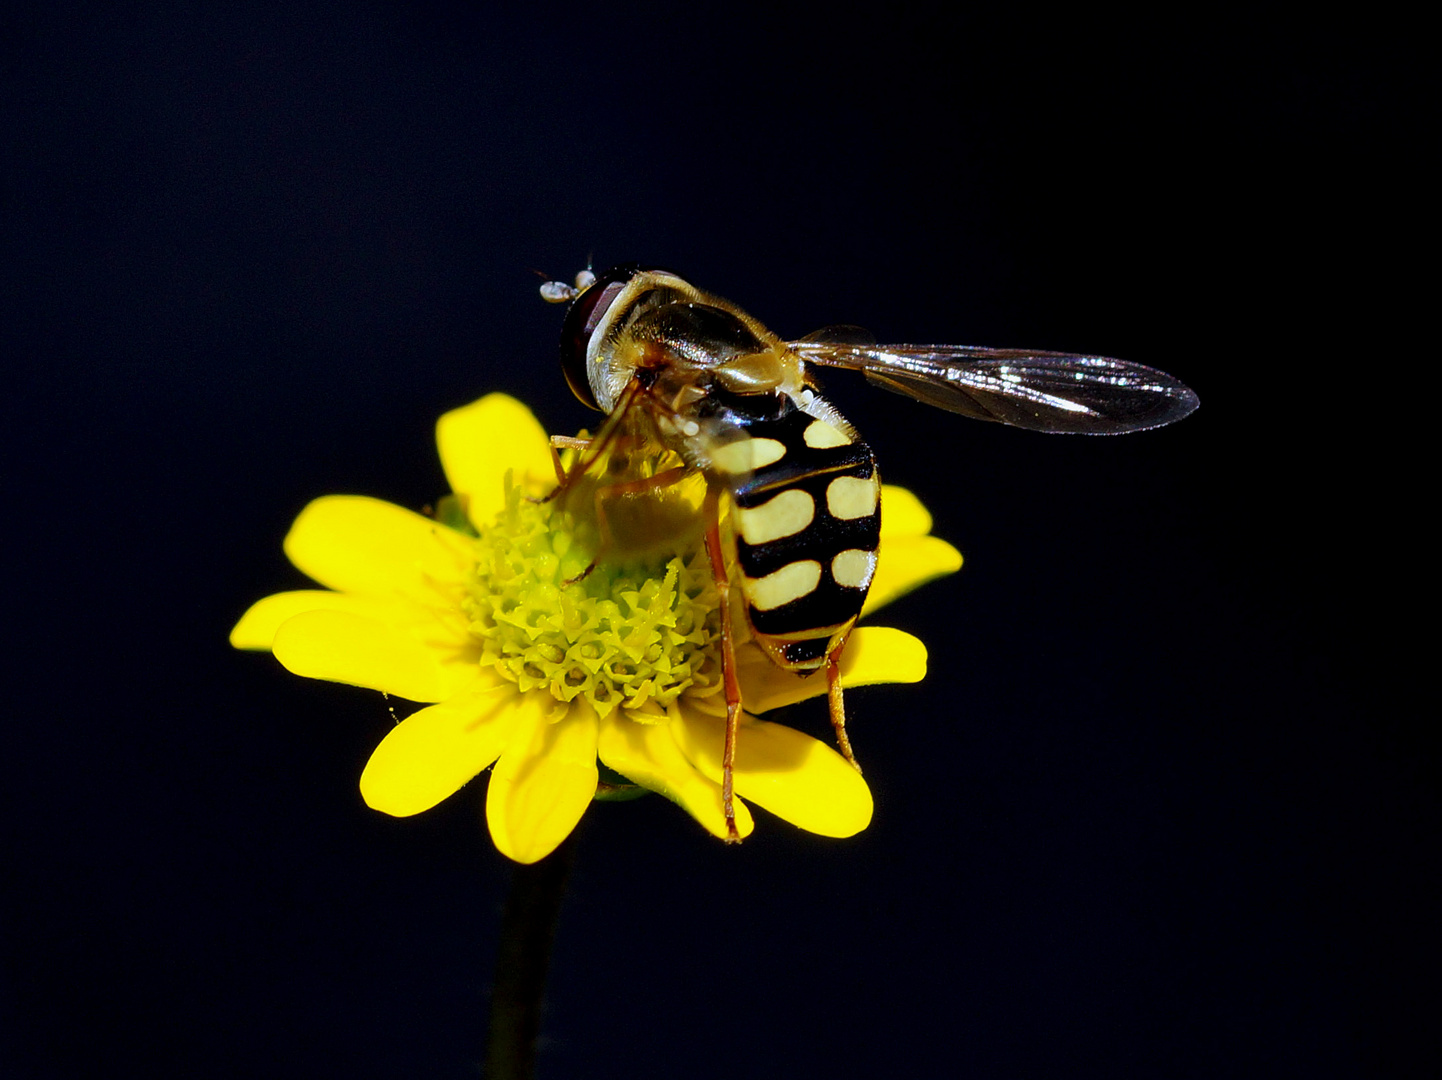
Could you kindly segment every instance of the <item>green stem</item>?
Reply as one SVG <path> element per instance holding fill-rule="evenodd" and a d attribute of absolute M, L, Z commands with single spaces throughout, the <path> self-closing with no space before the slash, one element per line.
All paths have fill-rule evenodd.
<path fill-rule="evenodd" d="M 535 1074 L 535 1053 L 547 971 L 558 918 L 568 877 L 574 860 L 577 835 L 573 832 L 555 851 L 535 864 L 515 866 L 510 893 L 503 913 L 492 998 L 489 1037 L 484 1075 L 489 1080 L 532 1080 Z"/>

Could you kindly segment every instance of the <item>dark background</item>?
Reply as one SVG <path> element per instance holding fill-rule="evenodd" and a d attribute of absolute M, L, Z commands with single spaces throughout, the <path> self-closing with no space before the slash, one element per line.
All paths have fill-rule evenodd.
<path fill-rule="evenodd" d="M 1431 1073 L 1436 1047 L 1437 761 L 1424 753 L 1430 711 L 1399 694 L 1425 643 L 1401 618 L 1427 616 L 1412 432 L 1430 416 L 1410 317 L 1423 301 L 1404 256 L 1427 253 L 1419 222 L 1421 54 L 1414 29 L 1373 19 L 1226 18 L 1209 8 L 1133 14 L 984 8 L 942 18 L 834 6 L 812 20 L 738 8 L 592 6 L 586 11 L 305 3 L 198 13 L 183 5 L 64 7 L 3 24 L 3 396 L 7 696 L 1 1073 L 25 1078 L 111 1075 L 461 1077 L 478 1075 L 498 916 L 510 873 L 480 823 L 484 780 L 421 817 L 398 822 L 364 808 L 355 780 L 392 720 L 378 694 L 294 679 L 268 657 L 231 652 L 225 633 L 251 600 L 302 583 L 278 546 L 293 515 L 314 495 L 355 491 L 417 508 L 444 492 L 431 434 L 436 415 L 492 390 L 513 392 L 559 433 L 591 423 L 555 369 L 560 311 L 539 302 L 532 268 L 567 278 L 587 260 L 660 262 L 744 306 L 785 336 L 851 321 L 888 340 L 1018 345 L 1113 354 L 1168 369 L 1200 392 L 1202 411 L 1176 428 L 1119 439 L 1050 438 L 959 420 L 834 376 L 827 387 L 875 448 L 887 478 L 921 493 L 968 564 L 878 618 L 924 637 L 933 669 L 924 685 L 854 693 L 852 735 L 877 797 L 875 824 L 854 841 L 819 840 L 769 816 L 739 850 L 717 843 L 661 798 L 592 809 L 560 928 L 541 1056 L 542 1076 L 1365 1077 Z M 793 719 L 824 734 L 821 707 Z"/>

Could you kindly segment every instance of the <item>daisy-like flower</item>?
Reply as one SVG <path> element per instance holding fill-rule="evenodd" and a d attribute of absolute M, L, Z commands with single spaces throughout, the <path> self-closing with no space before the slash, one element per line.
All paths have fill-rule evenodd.
<path fill-rule="evenodd" d="M 441 802 L 493 764 L 485 811 L 497 849 L 522 864 L 542 859 L 570 833 L 592 800 L 624 790 L 625 782 L 668 796 L 717 837 L 727 837 L 721 790 L 725 706 L 720 669 L 718 595 L 699 532 L 679 548 L 600 567 L 580 579 L 596 546 L 559 502 L 532 502 L 556 486 L 548 438 L 530 412 L 514 399 L 495 393 L 441 417 L 436 433 L 445 474 L 467 519 L 453 526 L 370 497 L 324 496 L 304 508 L 283 543 L 291 562 L 326 589 L 277 593 L 251 606 L 230 634 L 235 648 L 270 651 L 295 674 L 371 688 L 428 705 L 401 721 L 378 746 L 361 775 L 361 793 L 370 807 L 397 816 L 414 815 Z M 863 830 L 872 816 L 872 796 L 862 777 L 830 746 L 754 714 L 826 693 L 825 678 L 802 678 L 777 668 L 748 640 L 736 648 L 744 710 L 734 768 L 736 826 L 743 838 L 755 828 L 746 800 L 819 835 L 846 837 Z M 959 569 L 961 557 L 948 543 L 929 535 L 930 515 L 908 491 L 883 487 L 882 543 L 866 613 L 928 580 Z M 899 630 L 860 626 L 850 636 L 840 671 L 843 686 L 919 681 L 925 673 L 926 653 L 921 641 Z"/>

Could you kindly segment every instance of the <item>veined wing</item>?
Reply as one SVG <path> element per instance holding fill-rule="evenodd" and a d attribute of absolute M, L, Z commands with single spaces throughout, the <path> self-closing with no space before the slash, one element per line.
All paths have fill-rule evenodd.
<path fill-rule="evenodd" d="M 870 382 L 918 400 L 972 418 L 996 421 L 1027 429 L 1055 433 L 1118 434 L 1160 426 L 1182 419 L 1198 407 L 1198 396 L 1176 378 L 1149 367 L 1112 358 L 1030 350 L 940 345 L 855 345 L 802 340 L 788 346 L 807 362 L 862 371 Z"/>

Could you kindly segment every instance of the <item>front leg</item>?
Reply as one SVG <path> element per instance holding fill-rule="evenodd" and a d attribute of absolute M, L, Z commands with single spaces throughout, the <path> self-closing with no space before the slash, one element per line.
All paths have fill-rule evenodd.
<path fill-rule="evenodd" d="M 583 451 L 591 445 L 592 439 L 557 435 L 551 435 L 549 439 L 551 456 L 558 483 L 558 488 L 565 485 L 567 478 L 566 470 L 561 460 L 560 451 L 564 449 Z"/>
<path fill-rule="evenodd" d="M 558 476 L 558 486 L 545 497 L 531 500 L 538 503 L 548 503 L 555 499 L 580 479 L 594 463 L 610 450 L 617 438 L 621 436 L 628 422 L 628 413 L 645 392 L 640 379 L 632 379 L 622 392 L 614 409 L 608 416 L 595 436 L 591 440 L 563 439 L 561 444 L 572 446 L 579 450 L 568 472 L 560 464 L 556 438 L 552 439 L 551 452 Z"/>

